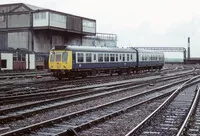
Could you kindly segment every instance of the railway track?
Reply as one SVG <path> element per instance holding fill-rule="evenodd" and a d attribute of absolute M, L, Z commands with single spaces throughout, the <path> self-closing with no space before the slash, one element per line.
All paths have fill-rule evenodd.
<path fill-rule="evenodd" d="M 108 82 L 111 80 L 117 79 L 115 77 L 107 77 L 107 75 L 105 76 L 101 76 L 92 77 L 85 79 L 78 79 L 71 81 L 66 80 L 62 81 L 53 80 L 51 79 L 45 80 L 27 81 L 23 81 L 23 79 L 20 83 L 20 80 L 14 83 L 8 82 L 6 82 L 6 85 L 2 84 L 1 85 L 0 89 L 1 89 L 0 95 L 1 97 L 10 96 L 14 96 L 26 94 L 31 94 L 36 93 L 42 91 L 47 91 L 56 90 L 51 88 L 55 88 L 56 86 L 60 86 L 64 85 L 66 89 L 67 88 L 70 88 L 76 86 L 80 86 L 86 84 L 90 84 L 88 85 L 94 84 Z M 127 76 L 116 76 L 118 81 L 121 80 L 135 78 L 140 78 L 145 76 L 160 75 L 160 73 L 156 72 L 149 72 L 151 73 L 146 73 L 142 74 Z M 92 78 L 94 82 L 90 82 Z M 179 68 L 177 67 L 174 69 L 176 70 Z M 162 70 L 161 75 L 163 75 L 163 71 Z M 71 86 L 66 86 L 66 84 L 69 85 Z M 173 69 L 171 72 L 174 71 Z M 165 74 L 167 73 L 165 72 L 164 72 Z M 100 80 L 99 78 L 100 77 Z M 107 79 L 104 79 L 105 78 Z"/>
<path fill-rule="evenodd" d="M 149 83 L 153 81 L 151 80 L 156 80 L 165 81 L 174 79 L 179 78 L 181 78 L 185 76 L 191 76 L 189 75 L 193 73 L 189 73 L 188 75 L 182 75 L 182 72 L 181 74 L 171 75 L 165 77 L 161 76 L 163 77 L 158 76 L 150 77 L 145 78 L 133 79 L 122 81 L 115 82 L 106 84 L 102 84 L 102 80 L 94 83 L 96 83 L 100 82 L 101 84 L 99 85 L 93 84 L 95 85 L 88 85 L 85 87 L 81 87 L 69 88 L 69 86 L 59 87 L 58 88 L 46 89 L 38 90 L 38 93 L 34 93 L 28 94 L 25 93 L 24 95 L 12 96 L 13 95 L 9 96 L 1 97 L 0 100 L 0 105 L 4 105 L 4 103 L 15 103 L 29 101 L 31 100 L 32 101 L 44 99 L 51 99 L 53 96 L 54 98 L 59 97 L 65 95 L 71 95 L 75 93 L 79 93 L 84 91 L 83 90 L 89 89 L 98 88 L 106 86 L 108 87 L 111 84 L 122 84 L 135 82 L 135 83 L 131 85 L 134 85 L 139 84 L 145 81 L 147 83 Z M 107 81 L 106 79 L 105 81 Z"/>
<path fill-rule="evenodd" d="M 94 107 L 85 108 L 81 110 L 66 114 L 66 113 L 62 116 L 58 117 L 45 121 L 22 128 L 3 134 L 4 135 L 20 135 L 21 133 L 30 132 L 31 130 L 31 134 L 35 135 L 36 134 L 38 135 L 47 134 L 47 135 L 51 133 L 54 134 L 59 135 L 68 133 L 68 131 L 62 132 L 61 130 L 63 129 L 62 126 L 66 128 L 71 128 L 73 125 L 63 125 L 63 120 L 66 123 L 65 121 L 70 122 L 69 119 L 70 119 L 74 120 L 72 121 L 73 123 L 79 121 L 79 124 L 80 125 L 74 125 L 78 128 L 74 127 L 72 128 L 77 131 L 81 130 L 89 125 L 95 124 L 100 122 L 104 120 L 104 119 L 108 119 L 113 116 L 120 114 L 129 109 L 133 109 L 130 107 L 134 107 L 138 104 L 137 103 L 141 104 L 148 103 L 150 100 L 158 98 L 167 96 L 172 93 L 176 86 L 171 84 L 171 85 L 161 87 L 158 92 L 158 88 L 156 89 L 152 89 L 152 91 L 148 91 L 141 93 L 129 95 L 123 98 L 124 97 L 119 97 L 117 101 L 116 99 L 116 95 L 112 101 L 100 105 L 92 106 Z M 120 90 L 114 90 L 112 91 L 118 94 Z M 108 93 L 103 96 L 104 97 L 109 95 L 107 94 L 112 92 L 107 92 Z M 122 92 L 126 90 L 128 88 L 125 89 L 121 89 Z M 53 130 L 60 131 L 55 133 Z M 98 101 L 102 101 L 104 100 L 100 97 L 101 99 Z M 169 90 L 169 86 L 174 86 L 172 87 Z M 133 87 L 127 87 L 130 89 Z M 39 130 L 36 128 L 40 128 Z M 56 128 L 59 127 L 60 129 Z M 83 103 L 83 101 L 80 102 Z M 81 117 L 81 121 L 78 120 L 80 120 Z M 98 98 L 93 98 L 96 99 Z M 88 122 L 86 123 L 83 122 Z"/>
<path fill-rule="evenodd" d="M 17 78 L 15 79 L 24 78 L 30 78 L 38 76 L 49 76 L 52 74 L 45 72 L 24 72 L 26 73 L 21 72 L 23 73 L 19 73 L 5 74 L 0 74 L 0 80 L 10 79 L 14 79 Z"/>
<path fill-rule="evenodd" d="M 178 136 L 182 134 L 185 126 L 192 112 L 197 104 L 199 100 L 199 89 L 197 89 L 196 85 L 191 87 L 187 87 L 187 88 L 183 85 L 178 89 L 161 105 L 152 113 L 138 125 L 127 134 L 126 136 L 139 136 L 137 135 L 146 136 L 164 135 L 167 136 L 176 135 Z M 198 76 L 192 79 L 192 83 L 200 83 L 199 76 Z M 190 81 L 189 81 L 184 84 L 188 86 L 190 85 L 188 85 Z"/>
<path fill-rule="evenodd" d="M 200 101 L 199 103 L 200 99 L 199 95 L 200 91 L 200 88 L 198 88 L 198 91 L 196 96 L 197 96 L 194 101 L 190 111 L 189 111 L 187 116 L 179 131 L 179 134 L 178 132 L 177 136 L 181 135 L 192 136 L 196 136 L 200 135 Z"/>
<path fill-rule="evenodd" d="M 130 91 L 130 89 L 134 89 L 139 88 L 143 86 L 147 86 L 149 84 L 147 83 L 146 83 L 135 85 L 131 83 L 126 83 L 128 84 L 116 84 L 114 85 L 101 88 L 92 88 L 83 92 L 79 92 L 75 94 L 71 94 L 68 96 L 41 101 L 21 106 L 13 107 L 5 109 L 0 110 L 1 113 L 3 113 L 3 116 L 0 116 L 0 122 L 1 122 L 5 123 L 6 121 L 20 119 L 24 117 L 25 116 L 31 115 L 31 116 L 43 111 L 51 110 L 69 105 L 83 102 L 100 98 L 107 96 L 121 93 L 121 92 Z M 182 82 L 186 81 L 188 79 L 184 79 L 182 80 L 174 81 L 174 83 L 170 83 L 161 87 L 156 88 L 152 90 L 155 91 L 169 87 L 179 84 Z M 149 90 L 148 92 L 140 93 L 143 94 L 150 93 Z M 159 82 L 163 81 L 164 80 L 160 80 Z M 80 99 L 75 99 L 78 97 Z M 30 108 L 31 106 L 31 110 Z"/>
<path fill-rule="evenodd" d="M 26 82 L 23 84 L 20 83 L 12 85 L 10 82 L 6 87 L 2 85 L 1 85 L 0 89 L 3 90 L 0 92 L 0 96 L 4 97 L 7 96 L 14 96 L 22 94 L 30 94 L 36 93 L 42 91 L 47 91 L 56 90 L 54 89 L 50 89 L 60 85 L 58 86 L 64 85 L 66 86 L 66 84 L 69 85 L 73 85 L 70 87 L 71 86 L 64 87 L 67 88 L 75 87 L 74 86 L 74 84 L 80 86 L 86 84 L 90 84 L 88 85 L 94 84 L 108 82 L 111 80 L 117 80 L 117 81 L 122 80 L 135 78 L 139 78 L 147 76 L 151 76 L 160 75 L 160 73 L 156 72 L 157 73 L 153 72 L 154 73 L 148 73 L 136 75 L 125 76 L 107 77 L 107 75 L 105 76 L 100 76 L 100 80 L 99 77 L 99 76 L 86 79 L 81 79 L 70 81 L 65 81 L 49 80 L 45 81 L 41 80 L 33 82 Z M 183 72 L 180 72 L 179 75 L 185 73 L 189 73 L 194 71 L 195 70 L 190 68 L 190 70 L 187 70 Z M 92 78 L 94 82 L 90 82 Z M 171 76 L 167 74 L 166 74 L 166 76 Z M 44 89 L 44 88 L 48 88 L 49 89 Z M 172 74 L 171 72 L 170 74 Z M 161 75 L 163 75 L 162 73 Z M 115 78 L 117 77 L 117 79 Z"/>

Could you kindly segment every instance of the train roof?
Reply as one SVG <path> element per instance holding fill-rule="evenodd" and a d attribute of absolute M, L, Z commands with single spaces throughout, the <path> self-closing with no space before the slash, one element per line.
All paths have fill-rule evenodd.
<path fill-rule="evenodd" d="M 102 47 L 86 46 L 73 46 L 69 45 L 71 46 L 67 45 L 69 46 L 56 46 L 51 49 L 52 50 L 64 50 L 79 51 L 85 51 L 85 52 L 89 51 L 104 52 L 135 52 L 133 53 L 137 52 L 136 49 L 122 48 L 114 48 Z"/>
<path fill-rule="evenodd" d="M 151 53 L 160 54 L 164 54 L 164 53 L 160 51 L 150 50 L 142 49 L 138 49 L 136 50 L 140 53 Z"/>

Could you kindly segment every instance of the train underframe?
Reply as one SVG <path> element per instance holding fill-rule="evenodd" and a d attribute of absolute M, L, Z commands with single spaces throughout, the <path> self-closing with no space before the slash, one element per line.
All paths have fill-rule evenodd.
<path fill-rule="evenodd" d="M 52 76 L 58 78 L 60 80 L 62 80 L 64 78 L 75 79 L 73 78 L 79 77 L 86 78 L 88 76 L 94 76 L 102 74 L 110 74 L 111 76 L 116 73 L 119 75 L 122 75 L 124 73 L 129 74 L 133 73 L 131 74 L 137 73 L 143 71 L 147 71 L 158 70 L 162 69 L 162 66 L 147 66 L 145 67 L 132 67 L 112 69 L 88 69 L 80 70 L 82 69 L 70 70 L 51 70 Z"/>

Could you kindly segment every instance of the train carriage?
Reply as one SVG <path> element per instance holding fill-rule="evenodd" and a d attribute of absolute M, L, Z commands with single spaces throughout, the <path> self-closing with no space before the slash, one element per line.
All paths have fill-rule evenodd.
<path fill-rule="evenodd" d="M 119 75 L 123 73 L 129 73 L 134 72 L 140 70 L 161 69 L 164 64 L 164 53 L 160 52 L 155 52 L 144 50 L 137 50 L 133 48 L 111 48 L 101 47 L 79 46 L 56 46 L 50 51 L 49 64 L 49 68 L 53 75 L 59 79 L 62 79 L 63 77 L 72 78 L 79 76 L 85 77 L 89 75 L 95 75 L 98 73 L 108 73 L 112 75 L 114 73 L 118 73 Z"/>
<path fill-rule="evenodd" d="M 84 77 L 88 75 L 92 75 L 98 73 L 107 73 L 111 74 L 116 73 L 121 74 L 125 71 L 126 72 L 130 72 L 136 70 L 137 64 L 137 51 L 132 49 L 108 48 L 103 47 L 75 46 L 65 46 L 61 47 L 56 47 L 52 49 L 50 53 L 49 66 L 50 70 L 52 71 L 54 76 L 58 77 L 60 79 L 63 77 L 83 76 Z"/>
<path fill-rule="evenodd" d="M 157 69 L 161 69 L 164 64 L 164 53 L 156 51 L 153 51 L 141 49 L 137 49 L 138 53 L 138 70 L 142 70 Z"/>

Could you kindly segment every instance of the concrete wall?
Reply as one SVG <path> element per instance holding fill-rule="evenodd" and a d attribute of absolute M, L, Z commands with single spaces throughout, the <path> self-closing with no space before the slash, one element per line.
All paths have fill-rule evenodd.
<path fill-rule="evenodd" d="M 50 52 L 48 51 L 52 48 L 50 44 L 51 38 L 51 37 L 52 36 L 48 35 L 48 31 L 40 31 L 38 32 L 34 32 L 34 51 L 37 52 L 43 52 L 45 53 Z"/>
<path fill-rule="evenodd" d="M 30 25 L 30 15 L 28 14 L 21 14 L 17 15 L 8 15 L 8 28 L 21 27 L 29 27 Z"/>
<path fill-rule="evenodd" d="M 34 34 L 34 50 L 35 52 L 39 52 L 48 53 L 52 47 L 60 45 L 66 45 L 64 44 L 71 45 L 81 45 L 81 41 L 82 37 L 81 36 L 73 35 L 66 35 L 66 33 L 63 33 L 55 31 L 35 31 Z"/>
<path fill-rule="evenodd" d="M 36 65 L 35 67 L 35 54 L 30 54 L 30 69 L 35 69 Z M 26 69 L 28 69 L 28 54 L 26 54 Z"/>
<path fill-rule="evenodd" d="M 8 47 L 11 47 L 16 49 L 17 48 L 24 48 L 28 49 L 28 32 L 9 32 L 8 35 Z"/>
<path fill-rule="evenodd" d="M 66 44 L 66 38 L 64 36 L 60 35 L 53 35 L 52 38 L 52 48 L 53 46 L 62 45 Z"/>
<path fill-rule="evenodd" d="M 11 53 L 1 53 L 1 60 L 7 60 L 7 68 L 1 68 L 1 70 L 12 70 L 13 68 L 13 54 Z"/>

